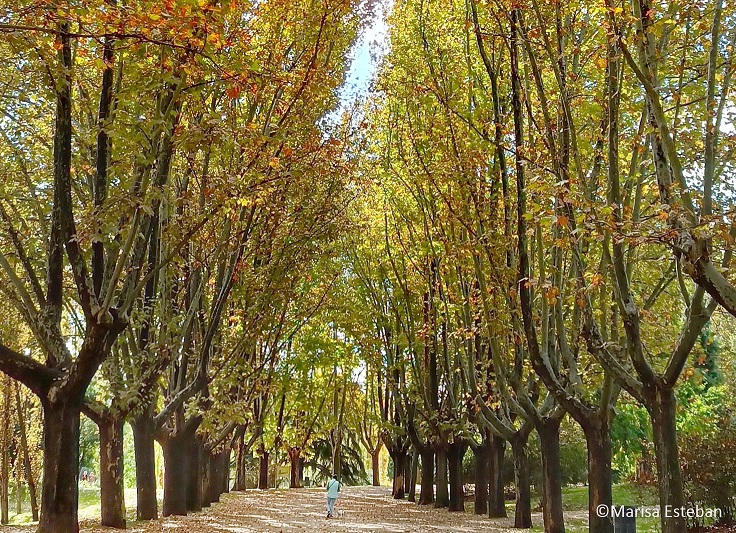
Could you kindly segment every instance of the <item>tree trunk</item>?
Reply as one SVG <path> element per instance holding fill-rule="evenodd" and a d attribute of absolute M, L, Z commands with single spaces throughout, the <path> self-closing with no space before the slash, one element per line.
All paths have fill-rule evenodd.
<path fill-rule="evenodd" d="M 230 489 L 229 480 L 230 470 L 230 466 L 231 450 L 227 448 L 218 455 L 219 459 L 218 463 L 221 470 L 221 478 L 222 482 L 221 489 L 221 493 L 229 493 Z"/>
<path fill-rule="evenodd" d="M 419 505 L 429 505 L 434 503 L 434 452 L 430 447 L 421 452 L 421 490 L 419 502 Z"/>
<path fill-rule="evenodd" d="M 269 472 L 269 460 L 270 452 L 263 450 L 261 454 L 259 461 L 259 479 L 258 488 L 262 490 L 267 490 L 269 486 L 268 478 Z"/>
<path fill-rule="evenodd" d="M 11 445 L 11 432 L 10 428 L 11 408 L 11 385 L 10 378 L 6 376 L 0 376 L 0 389 L 3 393 L 3 408 L 0 417 L 2 424 L 0 428 L 0 524 L 4 525 L 9 523 L 9 486 L 10 472 L 9 449 Z M 21 490 L 19 485 L 16 490 Z"/>
<path fill-rule="evenodd" d="M 9 468 L 9 457 L 7 445 L 3 445 L 3 447 L 0 451 L 0 524 L 5 525 L 9 523 L 9 479 L 10 475 Z"/>
<path fill-rule="evenodd" d="M 131 422 L 134 444 L 136 476 L 137 505 L 136 520 L 154 520 L 158 518 L 154 439 L 154 422 L 149 409 Z"/>
<path fill-rule="evenodd" d="M 18 416 L 20 435 L 21 450 L 23 455 L 23 467 L 26 477 L 30 499 L 32 516 L 33 522 L 38 521 L 38 514 L 37 491 L 30 460 L 30 455 L 25 424 L 25 419 L 24 408 L 21 401 L 20 384 L 16 382 L 16 405 Z"/>
<path fill-rule="evenodd" d="M 556 418 L 544 420 L 536 429 L 540 437 L 543 471 L 543 516 L 545 533 L 565 533 L 561 483 L 562 485 L 560 459 L 560 420 Z"/>
<path fill-rule="evenodd" d="M 217 485 L 217 472 L 216 474 L 217 466 L 214 464 L 213 455 L 205 449 L 202 450 L 201 458 L 202 462 L 201 467 L 202 478 L 201 482 L 202 498 L 202 508 L 210 507 L 213 501 L 212 494 L 216 492 L 219 499 L 219 493 L 220 485 Z"/>
<path fill-rule="evenodd" d="M 208 500 L 213 503 L 219 502 L 222 491 L 223 484 L 227 481 L 222 479 L 226 476 L 223 470 L 223 462 L 221 458 L 221 453 L 217 453 L 210 456 L 208 462 L 210 471 Z"/>
<path fill-rule="evenodd" d="M 301 488 L 299 470 L 299 466 L 301 456 L 301 452 L 300 448 L 294 447 L 288 447 L 288 453 L 290 464 L 290 488 Z"/>
<path fill-rule="evenodd" d="M 442 508 L 449 507 L 448 474 L 447 451 L 441 448 L 435 450 L 436 466 L 436 484 L 435 507 L 438 508 Z"/>
<path fill-rule="evenodd" d="M 217 461 L 220 484 L 220 494 L 230 492 L 230 449 L 228 448 L 215 455 Z M 219 496 L 216 501 L 220 502 Z"/>
<path fill-rule="evenodd" d="M 685 504 L 682 477 L 679 461 L 679 456 L 675 418 L 677 405 L 674 390 L 670 388 L 656 387 L 647 397 L 647 406 L 652 422 L 659 491 L 661 524 L 663 533 L 677 533 L 686 530 L 686 523 L 681 513 L 664 512 L 668 510 L 682 509 Z"/>
<path fill-rule="evenodd" d="M 202 469 L 202 448 L 200 438 L 193 434 L 186 433 L 186 440 L 187 452 L 189 456 L 189 464 L 187 480 L 187 511 L 197 512 L 202 510 L 203 504 Z"/>
<path fill-rule="evenodd" d="M 103 416 L 98 422 L 100 445 L 100 473 L 99 477 L 101 505 L 101 525 L 119 529 L 126 529 L 123 475 L 123 420 L 114 416 Z"/>
<path fill-rule="evenodd" d="M 464 512 L 464 505 L 465 495 L 462 465 L 467 446 L 463 441 L 457 439 L 449 446 L 448 463 L 450 490 L 449 511 L 459 511 Z"/>
<path fill-rule="evenodd" d="M 515 483 L 516 498 L 515 509 L 514 528 L 525 529 L 532 527 L 531 512 L 530 477 L 529 463 L 526 439 L 518 439 L 511 441 L 511 445 L 514 459 Z M 590 529 L 597 532 L 597 530 Z"/>
<path fill-rule="evenodd" d="M 78 484 L 81 399 L 57 398 L 54 402 L 42 398 L 44 423 L 43 428 L 44 447 L 43 478 L 40 519 L 37 533 L 79 533 L 78 514 Z"/>
<path fill-rule="evenodd" d="M 182 431 L 174 435 L 170 435 L 162 439 L 161 444 L 163 449 L 164 463 L 164 485 L 163 516 L 179 515 L 183 516 L 187 514 L 187 495 L 190 453 L 188 441 Z"/>
<path fill-rule="evenodd" d="M 474 481 L 475 485 L 474 502 L 474 514 L 479 515 L 483 515 L 488 512 L 489 498 L 489 467 L 491 451 L 491 446 L 489 441 L 485 441 L 479 446 L 473 446 L 472 449 L 474 455 L 475 461 Z"/>
<path fill-rule="evenodd" d="M 602 533 L 613 533 L 613 521 L 609 512 L 601 514 L 598 510 L 599 506 L 604 506 L 608 511 L 612 507 L 612 481 L 610 429 L 608 424 L 601 425 L 584 428 L 588 451 L 589 516 L 589 528 L 591 532 Z"/>
<path fill-rule="evenodd" d="M 372 485 L 376 487 L 380 486 L 380 451 L 381 449 L 379 445 L 375 451 L 371 452 L 372 476 Z"/>
<path fill-rule="evenodd" d="M 19 515 L 22 513 L 23 494 L 22 485 L 22 474 L 20 466 L 20 459 L 16 457 L 16 488 L 15 492 L 16 498 L 16 514 Z"/>
<path fill-rule="evenodd" d="M 503 438 L 494 435 L 491 440 L 490 459 L 488 466 L 489 470 L 489 518 L 507 517 L 505 502 L 505 491 L 503 475 L 503 471 L 506 442 Z"/>
<path fill-rule="evenodd" d="M 236 458 L 236 468 L 235 491 L 242 491 L 246 490 L 245 467 L 245 461 L 246 447 L 244 438 L 244 434 L 241 434 L 238 444 L 238 448 Z"/>
<path fill-rule="evenodd" d="M 390 453 L 393 463 L 393 478 L 392 497 L 395 499 L 403 499 L 405 495 L 405 485 L 404 481 L 406 454 L 402 451 L 398 451 Z"/>
<path fill-rule="evenodd" d="M 414 448 L 411 458 L 411 460 L 408 465 L 409 469 L 407 482 L 408 488 L 408 496 L 407 500 L 411 502 L 416 502 L 416 493 L 417 475 L 419 456 L 419 452 Z"/>

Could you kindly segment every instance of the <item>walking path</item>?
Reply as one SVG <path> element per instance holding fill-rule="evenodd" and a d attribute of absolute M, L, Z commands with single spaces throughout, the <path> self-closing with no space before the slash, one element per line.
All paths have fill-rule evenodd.
<path fill-rule="evenodd" d="M 325 489 L 254 490 L 224 494 L 221 502 L 201 512 L 185 517 L 171 517 L 151 522 L 130 524 L 128 531 L 139 533 L 262 533 L 271 532 L 286 533 L 297 532 L 352 533 L 375 532 L 402 533 L 455 532 L 459 533 L 476 532 L 501 533 L 511 531 L 512 519 L 490 519 L 486 517 L 477 517 L 469 513 L 450 513 L 445 509 L 437 509 L 391 498 L 389 489 L 384 487 L 345 487 L 337 504 L 338 516 L 329 520 L 325 518 Z M 113 531 L 88 522 L 82 524 L 82 533 L 99 533 Z M 0 532 L 26 533 L 34 530 L 31 526 L 20 528 L 0 528 Z M 541 515 L 534 514 L 534 524 L 541 525 Z"/>

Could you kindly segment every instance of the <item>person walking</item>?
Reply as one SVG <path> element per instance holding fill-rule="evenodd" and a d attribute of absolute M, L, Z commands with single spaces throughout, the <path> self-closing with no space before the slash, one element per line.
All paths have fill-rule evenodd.
<path fill-rule="evenodd" d="M 338 479 L 336 474 L 333 474 L 330 480 L 328 480 L 326 488 L 327 490 L 327 518 L 332 518 L 334 511 L 334 507 L 339 495 L 341 488 L 341 484 Z"/>

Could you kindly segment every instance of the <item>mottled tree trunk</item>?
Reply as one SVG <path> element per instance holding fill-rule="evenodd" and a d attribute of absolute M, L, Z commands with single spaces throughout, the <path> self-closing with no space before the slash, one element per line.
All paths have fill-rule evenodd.
<path fill-rule="evenodd" d="M 289 447 L 288 452 L 289 459 L 290 463 L 290 488 L 301 488 L 301 482 L 299 469 L 301 456 L 301 449 L 296 447 Z"/>
<path fill-rule="evenodd" d="M 411 460 L 407 461 L 409 468 L 407 479 L 408 491 L 408 495 L 407 500 L 411 502 L 416 502 L 416 496 L 417 474 L 419 458 L 419 453 L 415 448 L 412 453 Z"/>
<path fill-rule="evenodd" d="M 489 517 L 495 518 L 507 516 L 505 501 L 505 490 L 503 476 L 503 472 L 506 442 L 503 438 L 494 435 L 491 440 L 490 459 L 488 466 L 489 470 Z"/>
<path fill-rule="evenodd" d="M 589 514 L 589 528 L 591 532 L 604 533 L 614 533 L 613 522 L 609 512 L 602 516 L 597 510 L 600 505 L 610 509 L 612 504 L 612 481 L 610 429 L 608 424 L 603 424 L 602 427 L 594 426 L 584 428 L 588 451 Z"/>
<path fill-rule="evenodd" d="M 483 515 L 488 512 L 489 492 L 489 467 L 491 451 L 491 446 L 489 441 L 483 441 L 480 446 L 473 445 L 472 449 L 475 460 L 474 481 L 475 485 L 474 502 L 474 514 L 479 515 Z"/>
<path fill-rule="evenodd" d="M 238 447 L 236 457 L 236 465 L 235 490 L 238 491 L 242 491 L 246 490 L 245 462 L 246 448 L 243 434 L 238 441 Z"/>
<path fill-rule="evenodd" d="M 268 489 L 269 485 L 269 462 L 270 452 L 263 450 L 261 453 L 259 460 L 259 479 L 258 488 L 264 490 Z"/>
<path fill-rule="evenodd" d="M 524 529 L 532 527 L 531 512 L 530 475 L 527 445 L 526 439 L 519 439 L 510 441 L 512 449 L 514 461 L 516 500 L 515 507 L 514 528 Z"/>
<path fill-rule="evenodd" d="M 536 428 L 540 438 L 544 480 L 543 493 L 543 516 L 545 533 L 565 533 L 565 529 L 561 485 L 562 486 L 560 460 L 560 420 L 556 418 L 546 420 Z"/>
<path fill-rule="evenodd" d="M 463 461 L 467 447 L 466 443 L 458 439 L 449 445 L 448 460 L 449 480 L 450 488 L 449 511 L 465 511 L 464 504 L 465 496 L 462 466 Z"/>
<path fill-rule="evenodd" d="M 131 422 L 134 444 L 136 476 L 137 510 L 136 515 L 138 520 L 153 520 L 158 518 L 156 476 L 155 467 L 154 422 L 149 409 Z"/>
<path fill-rule="evenodd" d="M 21 401 L 20 384 L 16 382 L 16 406 L 19 424 L 20 442 L 23 461 L 23 465 L 29 492 L 32 516 L 33 521 L 38 521 L 38 514 L 37 490 L 32 470 L 25 423 L 25 417 L 24 408 Z"/>
<path fill-rule="evenodd" d="M 0 378 L 0 389 L 3 393 L 2 396 L 3 405 L 0 414 L 0 420 L 2 423 L 0 426 L 0 524 L 9 524 L 9 485 L 10 471 L 9 450 L 11 443 L 10 418 L 11 410 L 11 385 L 9 377 L 2 375 Z"/>
<path fill-rule="evenodd" d="M 214 485 L 218 482 L 212 477 L 217 475 L 216 472 L 217 466 L 213 462 L 213 455 L 208 451 L 203 449 L 201 457 L 202 462 L 201 467 L 202 478 L 201 482 L 202 488 L 202 508 L 210 507 L 213 501 L 212 494 L 217 491 L 219 499 L 219 485 L 215 489 Z"/>
<path fill-rule="evenodd" d="M 434 503 L 434 451 L 429 447 L 421 451 L 421 490 L 419 502 L 419 505 L 429 505 Z"/>
<path fill-rule="evenodd" d="M 666 509 L 681 509 L 685 506 L 682 475 L 680 467 L 676 425 L 675 420 L 677 404 L 673 388 L 657 387 L 647 397 L 647 406 L 652 422 L 658 481 L 662 529 L 662 533 L 678 533 L 685 530 L 687 524 L 681 513 L 665 512 Z"/>
<path fill-rule="evenodd" d="M 405 485 L 404 481 L 406 454 L 400 450 L 398 451 L 390 452 L 391 458 L 393 462 L 393 478 L 392 497 L 395 499 L 403 499 L 405 495 Z"/>
<path fill-rule="evenodd" d="M 375 451 L 371 452 L 372 476 L 372 485 L 376 487 L 380 486 L 380 446 Z"/>
<path fill-rule="evenodd" d="M 202 451 L 199 439 L 194 434 L 186 434 L 186 441 L 187 453 L 189 457 L 187 477 L 187 511 L 199 512 L 202 508 L 202 475 L 201 471 L 202 461 Z"/>
<path fill-rule="evenodd" d="M 435 451 L 436 467 L 436 491 L 434 504 L 436 508 L 442 508 L 449 507 L 448 473 L 447 451 L 439 446 Z"/>
<path fill-rule="evenodd" d="M 78 533 L 78 484 L 81 399 L 56 398 L 53 402 L 42 398 L 44 414 L 43 434 L 44 438 L 44 471 L 42 491 L 40 520 L 37 533 Z"/>
<path fill-rule="evenodd" d="M 191 456 L 188 439 L 180 432 L 176 434 L 167 436 L 161 440 L 164 458 L 164 485 L 163 516 L 182 515 L 187 515 L 187 492 L 190 466 L 189 462 Z"/>
<path fill-rule="evenodd" d="M 101 504 L 101 525 L 119 529 L 126 529 L 123 475 L 123 419 L 115 416 L 103 416 L 97 421 L 100 443 L 100 471 L 99 476 Z"/>

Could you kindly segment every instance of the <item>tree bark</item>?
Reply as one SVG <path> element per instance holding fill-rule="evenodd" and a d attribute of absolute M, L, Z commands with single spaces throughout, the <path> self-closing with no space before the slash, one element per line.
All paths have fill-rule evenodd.
<path fill-rule="evenodd" d="M 488 465 L 489 471 L 489 518 L 507 517 L 507 513 L 505 503 L 505 490 L 503 476 L 503 469 L 506 444 L 504 439 L 494 435 L 491 440 L 490 460 Z"/>
<path fill-rule="evenodd" d="M 393 463 L 393 478 L 392 497 L 395 499 L 403 499 L 405 495 L 405 485 L 404 481 L 406 454 L 400 450 L 390 453 Z"/>
<path fill-rule="evenodd" d="M 188 442 L 184 433 L 181 432 L 161 438 L 164 458 L 164 485 L 163 516 L 179 515 L 183 516 L 187 514 L 187 496 L 189 464 L 190 456 Z"/>
<path fill-rule="evenodd" d="M 371 452 L 372 476 L 372 485 L 376 487 L 380 486 L 380 451 L 381 449 L 379 445 L 375 451 Z"/>
<path fill-rule="evenodd" d="M 197 512 L 202 510 L 203 504 L 202 469 L 202 448 L 200 438 L 192 434 L 186 434 L 186 440 L 187 452 L 189 456 L 189 464 L 187 480 L 187 511 Z"/>
<path fill-rule="evenodd" d="M 123 419 L 113 416 L 106 416 L 97 421 L 100 441 L 100 470 L 101 524 L 103 526 L 120 529 L 126 529 L 123 474 Z"/>
<path fill-rule="evenodd" d="M 684 518 L 672 512 L 665 512 L 666 509 L 681 509 L 685 506 L 682 476 L 679 461 L 679 456 L 675 418 L 677 403 L 673 388 L 656 386 L 646 393 L 647 406 L 652 422 L 660 502 L 662 533 L 677 533 L 686 529 L 686 523 Z"/>
<path fill-rule="evenodd" d="M 544 481 L 543 506 L 544 533 L 565 533 L 564 517 L 561 486 L 562 482 L 560 462 L 560 420 L 556 418 L 550 418 L 538 425 L 537 430 L 540 437 Z"/>
<path fill-rule="evenodd" d="M 218 499 L 220 486 L 215 487 L 216 480 L 212 478 L 216 475 L 216 471 L 217 467 L 214 463 L 213 456 L 209 451 L 203 449 L 201 457 L 202 462 L 201 467 L 202 478 L 201 482 L 202 498 L 202 507 L 204 508 L 209 507 L 213 501 L 212 497 L 214 492 L 217 492 Z"/>
<path fill-rule="evenodd" d="M 69 398 L 57 397 L 54 402 L 42 397 L 44 425 L 43 429 L 44 443 L 44 473 L 42 491 L 40 520 L 37 533 L 79 533 L 78 514 L 78 486 L 81 398 Z"/>
<path fill-rule="evenodd" d="M 290 488 L 301 488 L 299 470 L 301 454 L 301 449 L 296 447 L 289 447 L 288 452 L 289 459 L 290 463 Z"/>
<path fill-rule="evenodd" d="M 483 515 L 487 513 L 489 508 L 489 467 L 491 451 L 491 446 L 489 441 L 485 441 L 479 446 L 473 444 L 472 449 L 475 460 L 474 481 L 475 485 L 474 502 L 474 514 L 479 515 Z"/>
<path fill-rule="evenodd" d="M 435 507 L 438 508 L 442 508 L 449 507 L 448 474 L 447 451 L 441 448 L 437 448 L 435 451 L 436 465 L 436 484 Z"/>
<path fill-rule="evenodd" d="M 0 376 L 0 383 L 3 394 L 3 406 L 1 415 L 2 425 L 0 428 L 0 524 L 4 525 L 9 523 L 9 483 L 10 473 L 9 450 L 11 443 L 10 433 L 11 403 L 11 385 L 10 378 L 6 376 Z M 19 485 L 17 490 L 21 490 Z"/>
<path fill-rule="evenodd" d="M 613 533 L 613 522 L 609 512 L 604 516 L 599 516 L 598 507 L 602 505 L 610 509 L 612 504 L 612 482 L 610 428 L 608 424 L 584 428 L 588 451 L 589 514 L 589 530 L 599 533 Z"/>
<path fill-rule="evenodd" d="M 211 502 L 219 502 L 221 495 L 229 486 L 228 481 L 229 455 L 229 451 L 227 450 L 212 454 L 209 461 L 210 465 L 210 489 L 209 498 Z"/>
<path fill-rule="evenodd" d="M 262 490 L 267 490 L 269 486 L 268 477 L 269 479 L 269 458 L 270 454 L 268 451 L 262 450 L 259 460 L 259 479 L 258 488 Z"/>
<path fill-rule="evenodd" d="M 24 408 L 21 401 L 20 384 L 16 382 L 16 409 L 17 409 L 20 434 L 21 451 L 23 455 L 23 468 L 25 472 L 29 493 L 33 522 L 38 521 L 38 513 L 37 490 L 32 470 L 26 430 Z"/>
<path fill-rule="evenodd" d="M 245 463 L 246 445 L 244 437 L 244 431 L 240 433 L 240 437 L 238 441 L 238 448 L 236 458 L 236 468 L 235 491 L 242 491 L 246 490 L 245 467 Z"/>
<path fill-rule="evenodd" d="M 459 511 L 464 512 L 465 508 L 464 505 L 465 496 L 463 475 L 462 468 L 463 461 L 467 447 L 466 443 L 457 439 L 449 445 L 448 460 L 449 479 L 450 487 L 449 511 Z"/>
<path fill-rule="evenodd" d="M 222 470 L 222 485 L 221 487 L 222 493 L 229 493 L 230 489 L 229 481 L 230 469 L 230 464 L 231 452 L 229 448 L 226 448 L 222 453 L 221 451 L 220 459 L 222 462 L 221 466 Z"/>
<path fill-rule="evenodd" d="M 418 504 L 421 505 L 429 505 L 434 503 L 434 451 L 429 447 L 421 451 L 421 489 L 420 498 Z"/>
<path fill-rule="evenodd" d="M 136 475 L 137 507 L 137 520 L 153 520 L 158 519 L 156 476 L 155 467 L 154 422 L 149 408 L 141 415 L 132 420 L 131 425 L 133 433 Z"/>
<path fill-rule="evenodd" d="M 407 500 L 411 502 L 416 502 L 416 490 L 417 474 L 419 457 L 419 453 L 415 448 L 412 453 L 411 460 L 406 463 L 409 468 L 407 478 L 408 492 L 408 496 Z"/>
<path fill-rule="evenodd" d="M 514 459 L 515 482 L 516 498 L 515 509 L 514 528 L 525 529 L 532 527 L 531 512 L 530 473 L 526 439 L 519 439 L 511 441 L 511 445 Z"/>
<path fill-rule="evenodd" d="M 5 525 L 9 523 L 9 479 L 10 475 L 9 468 L 9 456 L 7 447 L 3 446 L 2 450 L 0 450 L 0 524 Z"/>

